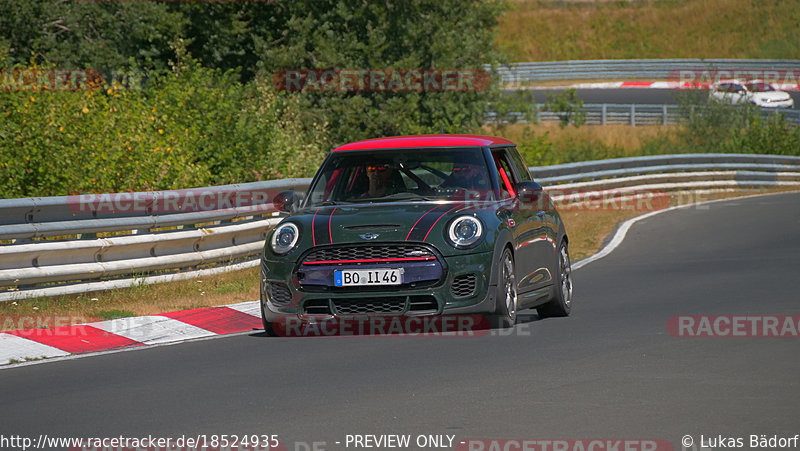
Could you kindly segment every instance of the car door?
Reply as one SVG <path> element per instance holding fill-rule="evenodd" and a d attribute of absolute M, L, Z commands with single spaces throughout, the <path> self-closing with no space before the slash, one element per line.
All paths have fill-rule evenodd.
<path fill-rule="evenodd" d="M 743 85 L 736 83 L 731 83 L 731 99 L 734 104 L 746 103 L 749 99 L 748 93 L 746 89 Z"/>
<path fill-rule="evenodd" d="M 729 97 L 729 93 L 731 88 L 730 83 L 721 83 L 715 86 L 714 86 L 711 92 L 711 97 L 717 100 L 721 101 L 725 101 L 725 100 L 729 101 L 733 100 Z"/>
<path fill-rule="evenodd" d="M 510 148 L 496 149 L 492 153 L 496 168 L 500 187 L 500 195 L 509 200 L 499 214 L 504 215 L 501 219 L 507 222 L 512 233 L 515 258 L 516 272 L 521 306 L 526 303 L 525 294 L 546 286 L 552 283 L 552 273 L 551 269 L 552 249 L 548 241 L 545 222 L 546 209 L 540 208 L 539 202 L 522 202 L 517 198 L 514 187 L 520 180 L 531 180 L 529 172 L 518 169 L 519 163 L 515 163 L 512 155 L 517 150 Z"/>
<path fill-rule="evenodd" d="M 550 198 L 547 192 L 543 190 L 541 195 L 534 206 L 533 204 L 530 208 L 536 208 L 537 217 L 543 222 L 543 230 L 545 234 L 545 240 L 547 244 L 543 250 L 545 261 L 550 262 L 550 273 L 555 275 L 558 265 L 558 240 L 559 224 L 555 207 Z M 508 151 L 513 167 L 519 175 L 520 181 L 533 181 L 533 178 L 527 166 L 515 146 L 507 150 Z"/>

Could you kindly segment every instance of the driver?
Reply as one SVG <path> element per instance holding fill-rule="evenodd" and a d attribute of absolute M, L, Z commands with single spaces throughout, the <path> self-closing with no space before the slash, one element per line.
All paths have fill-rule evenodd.
<path fill-rule="evenodd" d="M 369 182 L 369 187 L 364 196 L 371 198 L 381 197 L 393 194 L 399 191 L 396 182 L 399 175 L 394 168 L 387 164 L 383 163 L 371 163 L 366 166 L 366 171 Z"/>

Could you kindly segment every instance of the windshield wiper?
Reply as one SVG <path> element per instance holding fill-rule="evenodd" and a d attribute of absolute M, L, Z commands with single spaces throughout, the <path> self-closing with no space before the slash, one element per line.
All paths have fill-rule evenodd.
<path fill-rule="evenodd" d="M 417 200 L 429 201 L 433 201 L 438 199 L 428 197 L 423 195 L 410 193 L 398 193 L 398 194 L 386 197 L 386 199 L 393 201 Z"/>
<path fill-rule="evenodd" d="M 352 202 L 331 201 L 329 200 L 325 201 L 314 204 L 313 206 L 334 206 L 348 204 Z"/>

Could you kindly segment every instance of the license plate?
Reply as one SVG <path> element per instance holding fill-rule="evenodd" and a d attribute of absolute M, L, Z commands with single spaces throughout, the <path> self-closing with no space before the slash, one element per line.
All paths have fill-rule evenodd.
<path fill-rule="evenodd" d="M 335 286 L 341 287 L 348 286 L 383 285 L 398 285 L 402 284 L 403 269 L 372 269 L 368 270 L 334 270 L 334 280 Z"/>

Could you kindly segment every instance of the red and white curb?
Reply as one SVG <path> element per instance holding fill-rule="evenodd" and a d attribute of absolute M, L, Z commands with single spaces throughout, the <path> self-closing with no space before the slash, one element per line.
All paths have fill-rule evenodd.
<path fill-rule="evenodd" d="M 61 358 L 80 354 L 99 353 L 167 344 L 257 330 L 262 329 L 259 301 L 251 301 L 223 306 L 200 308 L 139 317 L 132 317 L 45 329 L 30 329 L 0 332 L 0 365 L 16 364 L 43 359 Z"/>
<path fill-rule="evenodd" d="M 682 83 L 671 81 L 621 81 L 615 82 L 580 83 L 567 86 L 530 86 L 522 89 L 537 90 L 542 90 L 579 89 L 607 89 L 630 88 L 667 89 L 684 90 L 690 90 L 695 89 L 699 90 L 708 89 L 709 85 L 705 84 Z M 776 89 L 784 91 L 800 91 L 800 84 L 788 83 L 778 83 L 773 85 Z"/>

